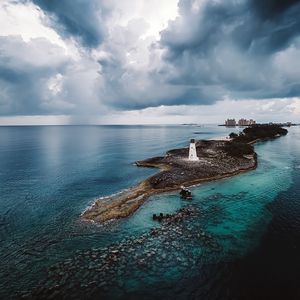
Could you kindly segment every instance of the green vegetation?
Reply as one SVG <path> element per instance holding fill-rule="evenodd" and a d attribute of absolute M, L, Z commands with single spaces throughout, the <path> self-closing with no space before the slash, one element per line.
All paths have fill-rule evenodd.
<path fill-rule="evenodd" d="M 229 134 L 229 136 L 232 140 L 233 139 L 237 137 L 239 135 L 233 132 Z"/>
<path fill-rule="evenodd" d="M 233 142 L 229 142 L 224 146 L 224 150 L 230 155 L 236 157 L 242 157 L 245 155 L 250 155 L 254 153 L 254 147 L 250 144 L 237 142 L 231 141 Z"/>
<path fill-rule="evenodd" d="M 269 139 L 284 135 L 288 133 L 287 129 L 281 127 L 280 125 L 256 125 L 249 127 L 245 128 L 243 131 L 238 134 L 232 132 L 229 136 L 232 140 L 232 141 L 228 143 L 224 146 L 224 150 L 231 156 L 241 157 L 244 155 L 254 154 L 254 148 L 250 143 L 256 140 L 261 139 Z"/>
<path fill-rule="evenodd" d="M 249 127 L 248 127 L 243 130 L 238 136 L 233 137 L 234 141 L 237 142 L 247 143 L 252 142 L 258 139 L 261 139 L 274 138 L 278 136 L 286 135 L 288 132 L 287 130 L 283 128 L 278 125 L 257 125 Z"/>

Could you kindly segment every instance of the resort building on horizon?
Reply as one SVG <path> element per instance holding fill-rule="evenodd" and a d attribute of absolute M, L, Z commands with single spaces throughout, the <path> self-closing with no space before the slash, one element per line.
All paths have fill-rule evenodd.
<path fill-rule="evenodd" d="M 236 126 L 236 120 L 234 119 L 228 119 L 225 121 L 225 125 L 228 126 Z"/>
<path fill-rule="evenodd" d="M 238 123 L 239 126 L 243 126 L 254 125 L 256 124 L 256 121 L 252 119 L 248 120 L 243 118 L 239 120 Z"/>
<path fill-rule="evenodd" d="M 237 123 L 235 119 L 227 119 L 225 122 L 225 126 L 246 126 L 255 125 L 256 123 L 256 121 L 252 119 L 246 119 L 242 118 L 238 120 L 238 121 Z"/>

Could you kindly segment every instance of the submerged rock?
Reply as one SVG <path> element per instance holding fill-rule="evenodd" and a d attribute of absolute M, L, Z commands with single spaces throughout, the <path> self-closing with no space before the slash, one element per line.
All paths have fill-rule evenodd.
<path fill-rule="evenodd" d="M 183 207 L 173 214 L 166 214 L 162 213 L 163 218 L 159 226 L 141 234 L 135 237 L 128 237 L 107 247 L 91 250 L 75 251 L 74 256 L 50 267 L 48 271 L 48 278 L 40 283 L 39 287 L 29 292 L 22 293 L 23 299 L 43 299 L 49 297 L 55 292 L 56 298 L 63 298 L 66 296 L 74 295 L 78 298 L 92 298 L 92 295 L 110 295 L 116 288 L 125 290 L 128 285 L 127 280 L 133 280 L 136 273 L 138 277 L 138 283 L 144 280 L 142 274 L 146 273 L 153 278 L 160 278 L 163 272 L 175 272 L 174 269 L 179 274 L 194 266 L 200 255 L 203 255 L 204 251 L 194 251 L 198 248 L 207 248 L 207 252 L 215 252 L 220 251 L 220 247 L 211 234 L 206 234 L 202 228 L 196 228 L 192 221 L 201 217 L 202 213 L 197 207 L 193 206 Z M 187 250 L 186 244 L 190 245 Z"/>

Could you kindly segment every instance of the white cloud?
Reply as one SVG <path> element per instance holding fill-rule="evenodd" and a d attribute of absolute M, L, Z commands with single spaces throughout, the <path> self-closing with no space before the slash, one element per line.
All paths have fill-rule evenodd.
<path fill-rule="evenodd" d="M 300 98 L 291 98 L 289 99 L 253 100 L 242 100 L 244 101 L 230 100 L 220 101 L 212 105 L 196 105 L 162 106 L 147 108 L 139 110 L 125 111 L 102 110 L 102 114 L 86 114 L 79 113 L 72 116 L 34 116 L 26 117 L 22 116 L 4 117 L 0 117 L 0 124 L 4 125 L 23 124 L 27 125 L 32 123 L 36 125 L 59 124 L 127 124 L 131 125 L 136 124 L 180 124 L 187 123 L 210 124 L 218 124 L 223 123 L 226 118 L 251 118 L 255 119 L 259 122 L 284 122 L 291 121 L 299 124 L 300 112 Z"/>
<path fill-rule="evenodd" d="M 43 11 L 33 4 L 29 2 L 25 3 L 17 3 L 14 1 L 5 1 L 0 3 L 0 36 L 20 35 L 23 40 L 27 42 L 34 38 L 44 38 L 48 40 L 52 43 L 56 44 L 66 49 L 67 47 L 65 43 L 57 33 L 47 25 L 47 18 L 43 12 Z"/>
<path fill-rule="evenodd" d="M 111 17 L 108 21 L 109 27 L 114 27 L 116 24 L 122 26 L 126 26 L 131 20 L 138 19 L 142 19 L 146 22 L 148 26 L 145 32 L 143 33 L 142 38 L 153 36 L 157 39 L 161 38 L 160 37 L 159 32 L 166 28 L 169 21 L 175 19 L 178 14 L 178 4 L 179 0 L 153 0 L 149 1 L 143 0 L 108 0 L 113 10 Z"/>
<path fill-rule="evenodd" d="M 18 116 L 0 117 L 0 126 L 23 125 L 65 125 L 70 124 L 70 116 L 64 115 L 57 115 L 53 116 L 53 115 L 48 116 L 42 115 L 38 115 L 34 116 Z"/>
<path fill-rule="evenodd" d="M 297 98 L 292 98 L 292 103 L 287 105 L 287 109 L 295 116 L 292 117 L 297 117 L 297 122 L 299 122 L 300 114 L 300 99 L 299 97 Z"/>
<path fill-rule="evenodd" d="M 61 92 L 62 88 L 62 84 L 63 76 L 59 73 L 49 79 L 48 83 L 48 87 L 52 94 L 53 95 L 55 96 L 56 95 L 60 92 Z"/>
<path fill-rule="evenodd" d="M 263 38 L 252 33 L 252 24 L 240 4 L 248 1 L 168 0 L 92 0 L 87 8 L 78 0 L 71 3 L 65 0 L 49 6 L 45 0 L 25 1 L 0 1 L 0 115 L 37 114 L 68 114 L 73 116 L 69 121 L 116 123 L 179 123 L 192 122 L 217 123 L 229 116 L 258 118 L 261 122 L 265 119 L 282 120 L 286 117 L 299 117 L 299 98 L 280 99 L 280 97 L 295 97 L 299 90 L 299 61 L 300 41 L 296 38 L 266 56 L 263 51 L 268 48 L 271 34 L 266 24 Z M 243 43 L 247 35 L 254 40 L 247 50 Z M 271 97 L 267 100 L 241 100 L 247 98 L 254 99 Z M 223 102 L 214 102 L 225 98 Z"/>
<path fill-rule="evenodd" d="M 188 123 L 211 124 L 223 124 L 224 120 L 228 118 L 251 118 L 255 119 L 259 122 L 284 122 L 291 121 L 299 124 L 300 112 L 300 98 L 287 98 L 285 99 L 245 100 L 226 100 L 217 102 L 212 105 L 195 105 L 161 106 L 137 110 L 117 112 L 111 112 L 109 116 L 100 119 L 94 118 L 92 122 L 104 124 L 177 124 Z"/>

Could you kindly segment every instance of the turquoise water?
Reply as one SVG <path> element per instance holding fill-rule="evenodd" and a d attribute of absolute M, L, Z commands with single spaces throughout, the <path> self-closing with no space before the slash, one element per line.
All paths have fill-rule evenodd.
<path fill-rule="evenodd" d="M 0 127 L 0 246 L 0 296 L 15 298 L 21 292 L 38 286 L 46 280 L 46 274 L 49 267 L 74 258 L 91 249 L 98 249 L 129 240 L 145 236 L 144 248 L 137 248 L 133 243 L 133 254 L 126 253 L 122 268 L 116 271 L 116 281 L 105 292 L 103 298 L 152 298 L 160 297 L 171 298 L 175 296 L 182 299 L 204 295 L 208 299 L 225 299 L 223 288 L 226 284 L 228 274 L 235 275 L 231 268 L 217 276 L 214 270 L 221 264 L 232 264 L 258 248 L 274 217 L 270 205 L 299 182 L 300 162 L 299 143 L 300 131 L 298 127 L 290 128 L 287 136 L 271 141 L 256 144 L 255 148 L 259 158 L 258 169 L 234 177 L 193 187 L 193 202 L 182 201 L 176 193 L 153 196 L 130 218 L 103 226 L 79 221 L 80 213 L 97 198 L 108 195 L 129 187 L 154 173 L 154 169 L 136 168 L 133 161 L 162 154 L 169 149 L 187 145 L 190 138 L 203 139 L 224 136 L 233 130 L 224 127 L 208 126 L 51 126 L 46 127 Z M 194 207 L 197 211 L 195 216 L 185 221 L 177 231 L 190 232 L 191 237 L 187 238 L 186 234 L 176 234 L 176 241 L 171 233 L 155 238 L 147 235 L 152 228 L 161 228 L 159 224 L 151 220 L 152 213 L 173 213 L 183 207 Z M 219 250 L 215 251 L 194 236 L 201 230 L 211 237 Z M 155 250 L 155 259 L 149 259 L 143 269 L 137 267 L 137 260 Z M 97 293 L 97 286 L 91 295 L 85 292 L 86 297 L 94 298 Z M 67 296 L 72 294 L 64 287 L 60 292 Z M 84 265 L 82 270 L 77 271 L 78 278 L 86 271 Z M 298 192 L 293 191 L 290 197 L 299 198 Z M 75 275 L 71 280 L 83 283 L 84 279 L 77 280 Z M 86 258 L 83 262 L 88 265 L 93 262 Z M 226 293 L 233 294 L 234 288 Z"/>

